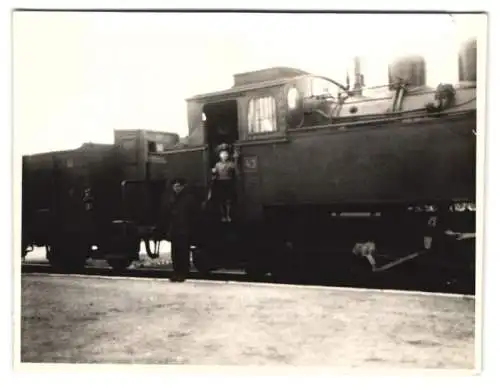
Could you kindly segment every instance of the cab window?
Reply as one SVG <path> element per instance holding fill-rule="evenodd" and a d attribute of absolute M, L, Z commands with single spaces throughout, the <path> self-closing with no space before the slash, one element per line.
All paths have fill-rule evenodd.
<path fill-rule="evenodd" d="M 248 130 L 250 134 L 255 134 L 273 132 L 277 131 L 277 129 L 276 100 L 271 96 L 255 98 L 250 100 L 248 108 Z"/>

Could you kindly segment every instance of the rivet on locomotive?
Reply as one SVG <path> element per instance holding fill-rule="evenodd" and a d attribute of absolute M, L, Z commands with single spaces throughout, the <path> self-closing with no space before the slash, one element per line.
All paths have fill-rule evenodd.
<path fill-rule="evenodd" d="M 141 130 L 115 131 L 115 145 L 85 145 L 76 150 L 23 157 L 23 254 L 34 245 L 45 246 L 53 266 L 80 267 L 88 256 L 105 257 L 114 268 L 124 268 L 137 257 L 141 240 L 145 241 L 149 257 L 158 257 L 159 208 L 170 179 L 184 176 L 203 206 L 192 243 L 194 264 L 202 273 L 221 268 L 243 268 L 254 276 L 270 273 L 277 277 L 301 279 L 316 275 L 337 278 L 339 282 L 351 279 L 366 286 L 373 280 L 423 281 L 438 278 L 440 283 L 465 283 L 473 289 L 475 275 L 476 126 L 476 40 L 466 43 L 458 56 L 459 82 L 431 88 L 426 84 L 426 61 L 419 56 L 400 58 L 389 65 L 388 85 L 367 87 L 357 59 L 355 63 L 354 85 L 347 79 L 345 84 L 295 68 L 278 67 L 234 75 L 232 89 L 187 98 L 189 134 L 184 140 L 174 133 Z M 212 180 L 212 169 L 216 164 L 221 143 L 238 150 L 235 203 L 230 223 L 221 221 L 218 208 L 209 196 Z"/>

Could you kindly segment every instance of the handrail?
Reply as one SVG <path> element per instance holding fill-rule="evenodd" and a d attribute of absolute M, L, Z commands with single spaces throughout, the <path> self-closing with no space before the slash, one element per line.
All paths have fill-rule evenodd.
<path fill-rule="evenodd" d="M 367 119 L 354 121 L 350 120 L 350 117 L 346 117 L 339 120 L 340 117 L 335 119 L 333 123 L 310 126 L 299 128 L 288 128 L 288 133 L 297 133 L 315 130 L 350 127 L 360 126 L 370 124 L 378 124 L 423 118 L 437 118 L 445 115 L 450 117 L 473 113 L 476 109 L 457 111 L 433 113 L 427 113 L 424 108 L 422 109 L 415 110 L 414 114 L 410 115 L 401 115 L 410 112 L 394 112 L 382 114 L 374 114 L 366 115 L 367 118 L 371 116 L 371 119 Z"/>

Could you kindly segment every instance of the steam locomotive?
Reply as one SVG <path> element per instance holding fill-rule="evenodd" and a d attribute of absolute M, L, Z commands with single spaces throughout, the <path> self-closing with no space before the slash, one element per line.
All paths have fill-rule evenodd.
<path fill-rule="evenodd" d="M 88 257 L 106 258 L 114 268 L 124 269 L 138 256 L 140 242 L 144 241 L 151 257 L 156 257 L 159 237 L 155 233 L 161 199 L 169 189 L 168 182 L 175 177 L 184 177 L 201 203 L 206 200 L 218 144 L 227 143 L 239 148 L 241 154 L 234 222 L 222 224 L 209 207 L 202 212 L 192 244 L 193 263 L 200 272 L 208 273 L 219 268 L 243 267 L 254 277 L 270 273 L 277 276 L 327 272 L 363 278 L 396 275 L 397 269 L 411 274 L 421 269 L 424 274 L 463 275 L 473 282 L 475 268 L 476 128 L 476 40 L 466 43 L 458 58 L 459 84 L 440 84 L 436 89 L 426 86 L 426 62 L 419 56 L 399 58 L 389 66 L 387 85 L 371 88 L 366 87 L 358 65 L 353 86 L 295 68 L 277 67 L 234 75 L 234 84 L 230 89 L 187 98 L 189 135 L 183 140 L 175 133 L 141 130 L 116 130 L 114 145 L 85 144 L 79 149 L 23 157 L 23 255 L 34 246 L 46 246 L 51 265 L 68 269 L 81 268 Z M 367 91 L 378 92 L 376 97 L 366 95 Z"/>

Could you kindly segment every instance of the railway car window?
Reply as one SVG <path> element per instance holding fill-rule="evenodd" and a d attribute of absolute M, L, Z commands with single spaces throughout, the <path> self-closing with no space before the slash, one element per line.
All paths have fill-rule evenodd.
<path fill-rule="evenodd" d="M 248 123 L 249 133 L 261 133 L 278 131 L 277 129 L 276 100 L 271 96 L 266 96 L 268 97 L 254 98 L 249 102 L 248 113 Z"/>

